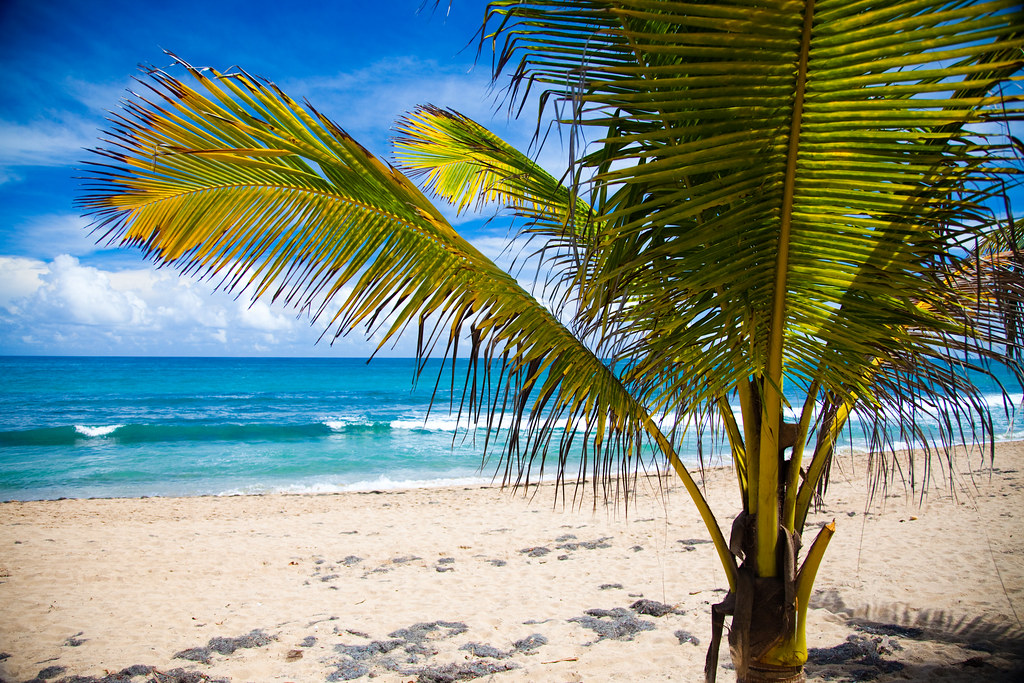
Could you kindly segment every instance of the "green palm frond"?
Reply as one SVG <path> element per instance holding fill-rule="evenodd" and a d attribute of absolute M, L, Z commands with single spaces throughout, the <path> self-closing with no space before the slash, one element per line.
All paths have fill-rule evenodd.
<path fill-rule="evenodd" d="M 1024 222 L 1009 215 L 1005 220 L 1001 221 L 987 232 L 980 236 L 972 251 L 978 256 L 983 258 L 1004 253 L 1019 254 L 1024 248 Z M 1024 148 L 1021 148 L 1022 156 L 1024 156 Z"/>
<path fill-rule="evenodd" d="M 462 238 L 404 175 L 376 159 L 337 126 L 314 110 L 306 111 L 273 86 L 243 74 L 223 74 L 186 67 L 206 95 L 161 72 L 151 72 L 159 100 L 128 104 L 109 140 L 114 147 L 99 151 L 113 163 L 93 164 L 91 192 L 80 201 L 108 238 L 142 247 L 148 255 L 185 272 L 220 278 L 220 287 L 284 302 L 311 314 L 313 319 L 327 318 L 328 333 L 337 336 L 359 326 L 381 333 L 381 346 L 410 325 L 419 326 L 424 355 L 438 341 L 454 348 L 467 328 L 473 330 L 474 351 L 500 354 L 509 348 L 525 349 L 514 365 L 519 369 L 539 360 L 546 366 L 565 342 L 575 350 L 579 343 L 513 279 Z"/>
<path fill-rule="evenodd" d="M 589 204 L 581 198 L 573 196 L 571 189 L 542 168 L 536 162 L 477 123 L 455 111 L 425 105 L 400 120 L 397 126 L 396 153 L 401 166 L 412 178 L 421 179 L 426 188 L 454 205 L 460 213 L 472 205 L 481 208 L 490 203 L 506 206 L 528 220 L 526 231 L 542 233 L 549 237 L 585 235 L 591 224 L 593 212 Z"/>
<path fill-rule="evenodd" d="M 547 292 L 563 309 L 569 304 L 575 305 L 576 292 L 587 278 L 586 243 L 597 238 L 600 228 L 594 221 L 594 209 L 566 183 L 554 177 L 529 157 L 474 121 L 454 111 L 425 106 L 402 118 L 397 125 L 396 154 L 401 168 L 412 178 L 421 180 L 427 190 L 451 203 L 461 212 L 474 204 L 479 210 L 490 204 L 509 211 L 524 221 L 518 231 L 540 245 L 537 251 L 554 274 Z"/>
<path fill-rule="evenodd" d="M 935 407 L 935 397 L 968 394 L 967 409 L 954 400 L 947 408 L 986 433 L 984 400 L 961 374 L 969 365 L 962 349 L 1006 359 L 1001 349 L 1021 345 L 1015 329 L 974 327 L 975 302 L 953 283 L 968 253 L 961 250 L 994 219 L 985 204 L 1003 188 L 1004 178 L 1020 170 L 1010 142 L 975 132 L 982 126 L 1024 118 L 1021 98 L 1000 91 L 1024 66 L 1024 17 L 1013 0 L 962 2 L 807 0 L 764 3 L 631 0 L 492 2 L 489 18 L 499 25 L 488 37 L 501 43 L 497 69 L 512 69 L 512 94 L 523 99 L 542 87 L 541 103 L 560 103 L 574 134 L 592 137 L 597 147 L 576 162 L 591 173 L 601 240 L 586 259 L 590 279 L 581 286 L 581 330 L 602 336 L 602 346 L 628 363 L 627 385 L 651 410 L 685 415 L 717 409 L 728 431 L 747 512 L 757 518 L 756 567 L 767 577 L 778 573 L 775 535 L 779 522 L 794 531 L 808 497 L 798 493 L 802 453 L 815 401 L 824 400 L 819 432 L 802 493 L 819 484 L 832 455 L 831 437 L 854 409 L 881 425 L 895 412 L 898 427 L 920 442 L 919 415 Z M 802 385 L 810 394 L 796 429 L 796 442 L 783 438 L 786 383 Z M 743 433 L 723 406 L 735 394 L 743 415 Z M 939 430 L 950 438 L 957 427 L 947 418 Z M 959 367 L 960 372 L 932 371 L 936 363 Z M 787 449 L 789 474 L 780 483 Z"/>
<path fill-rule="evenodd" d="M 585 2 L 492 3 L 492 14 L 503 21 L 500 67 L 512 66 L 521 93 L 542 83 L 549 98 L 574 107 L 569 123 L 597 135 L 602 148 L 580 160 L 595 170 L 595 191 L 608 193 L 597 219 L 607 225 L 600 248 L 604 264 L 587 290 L 601 293 L 590 313 L 598 319 L 623 310 L 617 324 L 602 323 L 624 339 L 620 354 L 641 359 L 635 367 L 647 394 L 665 389 L 673 359 L 686 371 L 669 386 L 681 405 L 707 400 L 773 363 L 803 377 L 821 377 L 830 390 L 870 393 L 861 371 L 866 359 L 929 355 L 929 347 L 901 329 L 927 329 L 941 335 L 963 331 L 949 310 L 952 293 L 934 273 L 959 267 L 949 250 L 992 220 L 982 202 L 999 188 L 992 181 L 1014 166 L 1009 146 L 971 134 L 972 126 L 1022 117 L 1019 99 L 992 92 L 1021 68 L 1021 15 L 1015 2 L 845 2 L 713 3 L 592 0 Z M 629 306 L 608 306 L 609 290 Z"/>
<path fill-rule="evenodd" d="M 140 246 L 149 257 L 187 273 L 218 279 L 223 289 L 281 301 L 326 323 L 327 335 L 339 336 L 357 328 L 380 335 L 381 347 L 411 325 L 419 331 L 418 355 L 468 359 L 464 399 L 459 411 L 467 420 L 484 422 L 489 437 L 507 429 L 504 480 L 524 485 L 552 452 L 563 453 L 575 443 L 585 451 L 581 466 L 595 479 L 636 476 L 645 442 L 654 441 L 701 501 L 701 493 L 646 410 L 629 394 L 617 376 L 515 280 L 461 237 L 403 174 L 375 158 L 326 117 L 298 105 L 276 87 L 245 74 L 221 74 L 184 65 L 199 87 L 194 89 L 161 71 L 151 71 L 153 99 L 127 103 L 101 153 L 107 162 L 91 164 L 87 192 L 79 202 L 108 240 Z M 719 530 L 714 538 L 728 569 L 729 555 Z M 706 504 L 698 503 L 711 529 L 719 529 Z M 564 202 L 568 194 L 551 186 L 553 198 Z"/>

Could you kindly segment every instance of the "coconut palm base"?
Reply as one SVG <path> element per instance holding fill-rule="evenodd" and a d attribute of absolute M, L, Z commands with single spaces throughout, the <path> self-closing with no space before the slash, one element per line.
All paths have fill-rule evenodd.
<path fill-rule="evenodd" d="M 737 677 L 737 683 L 801 683 L 806 680 L 803 666 L 787 667 L 774 667 L 763 665 L 751 664 L 742 678 Z"/>
<path fill-rule="evenodd" d="M 706 681 L 715 682 L 720 643 L 726 615 L 732 617 L 728 640 L 731 657 L 739 682 L 804 681 L 803 665 L 806 660 L 805 631 L 797 625 L 806 617 L 805 610 L 798 609 L 797 584 L 797 559 L 801 545 L 800 536 L 779 527 L 778 577 L 757 577 L 754 558 L 756 531 L 756 517 L 742 512 L 734 521 L 730 543 L 731 552 L 746 560 L 736 569 L 733 588 L 724 601 L 712 608 L 712 637 L 705 669 Z M 821 554 L 815 550 L 813 558 Z"/>

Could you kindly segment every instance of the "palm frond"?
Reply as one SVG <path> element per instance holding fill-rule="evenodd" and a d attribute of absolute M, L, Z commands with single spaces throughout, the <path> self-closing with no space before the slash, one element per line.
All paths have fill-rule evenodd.
<path fill-rule="evenodd" d="M 161 71 L 150 71 L 150 99 L 140 96 L 115 118 L 106 149 L 96 150 L 106 161 L 91 163 L 87 191 L 79 201 L 106 239 L 139 246 L 148 256 L 183 272 L 216 279 L 225 290 L 281 301 L 324 322 L 327 335 L 339 336 L 357 328 L 379 336 L 381 346 L 411 326 L 419 331 L 418 356 L 467 359 L 464 400 L 458 409 L 462 417 L 485 425 L 489 440 L 506 431 L 504 482 L 527 485 L 553 452 L 564 454 L 576 444 L 584 449 L 580 475 L 606 482 L 637 475 L 647 441 L 654 441 L 700 499 L 700 492 L 645 409 L 628 393 L 615 373 L 513 279 L 460 236 L 406 176 L 375 158 L 334 123 L 311 108 L 304 109 L 271 84 L 242 73 L 229 74 L 183 65 L 198 86 L 197 90 Z M 728 569 L 730 558 L 720 531 L 714 537 Z M 719 529 L 705 502 L 701 508 L 712 529 Z M 553 186 L 551 196 L 564 203 L 567 193 Z"/>
<path fill-rule="evenodd" d="M 336 125 L 312 109 L 304 110 L 275 87 L 244 74 L 227 74 L 186 67 L 206 95 L 159 71 L 150 72 L 158 99 L 127 104 L 110 137 L 111 148 L 99 151 L 110 162 L 93 164 L 90 191 L 80 200 L 106 238 L 140 246 L 148 256 L 186 272 L 219 279 L 221 288 L 282 301 L 326 322 L 329 335 L 337 336 L 362 325 L 368 333 L 379 332 L 382 346 L 409 325 L 419 326 L 424 355 L 439 340 L 449 348 L 456 346 L 466 329 L 474 329 L 474 352 L 505 353 L 509 348 L 528 349 L 517 360 L 517 369 L 537 361 L 546 367 L 564 344 L 579 345 L 546 309 L 456 232 L 404 175 L 376 159 Z"/>
<path fill-rule="evenodd" d="M 595 171 L 593 194 L 608 194 L 596 217 L 604 226 L 589 311 L 595 329 L 612 330 L 619 339 L 619 355 L 633 359 L 640 394 L 650 403 L 670 395 L 679 408 L 710 400 L 769 367 L 772 331 L 783 335 L 781 364 L 790 376 L 821 377 L 825 389 L 867 396 L 880 387 L 864 383 L 863 364 L 877 358 L 929 357 L 932 347 L 904 329 L 926 329 L 944 337 L 960 335 L 957 296 L 940 273 L 962 267 L 952 250 L 993 220 L 985 205 L 1016 166 L 1010 144 L 971 133 L 978 126 L 1021 118 L 1020 98 L 1001 95 L 996 88 L 1021 69 L 1021 14 L 1014 2 L 843 2 L 713 3 L 590 0 L 586 2 L 492 3 L 493 18 L 502 20 L 500 68 L 512 68 L 519 95 L 542 84 L 548 101 L 560 101 L 573 110 L 564 122 L 597 135 L 602 147 L 579 161 Z"/>
<path fill-rule="evenodd" d="M 398 121 L 395 147 L 400 166 L 411 178 L 421 179 L 425 188 L 455 205 L 460 214 L 473 204 L 480 208 L 491 203 L 509 208 L 527 220 L 525 231 L 541 233 L 549 237 L 585 235 L 592 226 L 593 211 L 586 201 L 572 194 L 571 188 L 539 166 L 536 162 L 482 126 L 457 112 L 430 106 L 423 106 Z"/>
<path fill-rule="evenodd" d="M 400 168 L 412 178 L 421 180 L 425 188 L 452 204 L 461 212 L 474 203 L 479 209 L 489 204 L 508 210 L 521 221 L 518 234 L 527 236 L 532 244 L 539 243 L 536 253 L 552 275 L 545 284 L 546 295 L 556 303 L 559 311 L 575 307 L 579 288 L 588 278 L 586 256 L 592 252 L 586 242 L 596 239 L 601 227 L 594 222 L 594 210 L 571 186 L 556 178 L 527 156 L 476 122 L 454 111 L 425 106 L 402 118 L 398 124 L 395 145 Z"/>

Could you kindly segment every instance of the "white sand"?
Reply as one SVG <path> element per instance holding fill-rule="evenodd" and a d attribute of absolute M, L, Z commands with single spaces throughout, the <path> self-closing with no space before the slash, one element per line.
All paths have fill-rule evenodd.
<path fill-rule="evenodd" d="M 494 681 L 702 681 L 711 603 L 721 601 L 726 580 L 710 543 L 679 542 L 708 537 L 683 489 L 670 481 L 667 494 L 646 492 L 625 515 L 621 504 L 554 509 L 551 489 L 541 489 L 531 500 L 494 488 L 448 488 L 385 493 L 170 499 L 71 500 L 0 504 L 0 654 L 0 681 L 23 681 L 50 667 L 51 678 L 106 675 L 140 663 L 164 672 L 179 668 L 233 681 L 322 681 L 365 670 L 381 681 L 411 681 L 421 667 L 476 663 L 513 664 L 518 668 L 493 675 Z M 839 527 L 822 567 L 810 615 L 809 647 L 824 649 L 807 668 L 811 680 L 1020 680 L 1023 640 L 1017 614 L 1024 614 L 1024 476 L 1024 444 L 1003 444 L 997 455 L 995 471 L 979 470 L 980 456 L 961 460 L 951 488 L 947 470 L 934 471 L 932 489 L 921 506 L 898 485 L 868 508 L 863 463 L 842 462 L 823 510 L 812 515 L 810 528 L 836 518 Z M 627 608 L 641 597 L 673 605 L 679 613 L 637 617 L 655 627 L 626 639 L 604 638 L 578 619 L 591 609 Z M 209 655 L 209 664 L 174 657 L 217 638 L 237 638 L 257 630 L 273 639 L 269 644 Z M 729 470 L 716 470 L 706 480 L 710 500 L 726 529 L 737 509 L 737 488 Z M 389 634 L 420 623 L 462 622 L 466 629 L 436 624 L 418 644 L 407 639 L 385 653 L 337 649 L 393 640 Z M 500 659 L 479 657 L 459 648 L 473 642 L 505 651 L 532 634 L 542 634 L 547 644 Z M 694 635 L 701 645 L 680 641 L 681 631 Z M 719 680 L 736 680 L 731 671 L 722 669 Z"/>

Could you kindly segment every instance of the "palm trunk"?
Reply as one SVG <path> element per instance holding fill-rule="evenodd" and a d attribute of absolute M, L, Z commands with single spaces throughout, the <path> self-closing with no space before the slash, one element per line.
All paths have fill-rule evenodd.
<path fill-rule="evenodd" d="M 758 664 L 752 664 L 747 671 L 747 675 L 742 679 L 737 677 L 738 683 L 801 683 L 806 680 L 806 676 L 804 672 L 803 665 L 792 667 L 778 667 L 762 666 Z"/>
<path fill-rule="evenodd" d="M 805 680 L 804 665 L 807 659 L 806 634 L 807 607 L 813 582 L 825 550 L 835 530 L 834 522 L 823 526 L 808 551 L 802 567 L 796 570 L 801 538 L 780 527 L 778 540 L 779 556 L 779 577 L 758 577 L 753 567 L 754 557 L 749 552 L 755 544 L 756 520 L 743 512 L 734 522 L 730 542 L 730 549 L 745 560 L 735 573 L 735 584 L 723 603 L 713 606 L 713 634 L 705 671 L 708 682 L 715 682 L 720 640 L 725 617 L 731 615 L 732 622 L 728 640 L 738 683 L 787 683 Z"/>
<path fill-rule="evenodd" d="M 805 680 L 803 666 L 806 660 L 806 645 L 797 628 L 795 604 L 785 599 L 791 588 L 786 580 L 777 578 L 761 579 L 741 570 L 741 578 L 736 596 L 732 625 L 729 635 L 730 653 L 739 683 L 795 682 Z"/>
<path fill-rule="evenodd" d="M 758 579 L 747 569 L 740 569 L 737 590 L 730 593 L 724 602 L 713 607 L 713 637 L 705 671 L 707 682 L 715 683 L 720 636 L 725 616 L 733 616 L 728 639 L 731 657 L 736 673 L 738 683 L 788 683 L 806 680 L 803 668 L 806 658 L 805 633 L 795 618 L 795 604 L 786 601 L 787 588 L 783 579 Z"/>
<path fill-rule="evenodd" d="M 739 682 L 784 681 L 804 680 L 803 665 L 806 660 L 806 647 L 802 629 L 798 629 L 798 612 L 796 583 L 797 579 L 796 565 L 800 546 L 800 537 L 778 526 L 775 558 L 771 572 L 756 572 L 758 523 L 751 515 L 741 514 L 733 524 L 730 546 L 739 557 L 745 558 L 738 571 L 735 594 L 732 606 L 732 623 L 729 635 L 730 652 Z"/>

